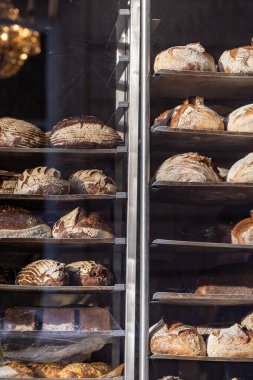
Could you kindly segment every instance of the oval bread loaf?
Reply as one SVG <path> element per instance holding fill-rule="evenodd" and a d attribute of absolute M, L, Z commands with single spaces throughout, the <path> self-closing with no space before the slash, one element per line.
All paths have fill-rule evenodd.
<path fill-rule="evenodd" d="M 242 132 L 248 133 L 252 133 L 253 131 L 253 104 L 249 104 L 244 106 L 243 106 L 233 111 L 228 117 L 227 130 L 231 132 L 237 132 L 244 133 Z"/>
<path fill-rule="evenodd" d="M 101 170 L 94 169 L 92 170 L 82 170 L 75 173 L 69 178 L 70 185 L 72 193 L 81 194 L 116 194 L 117 190 L 117 187 L 114 181 L 109 177 L 104 174 Z"/>
<path fill-rule="evenodd" d="M 252 183 L 253 181 L 253 153 L 251 153 L 246 156 L 240 160 L 235 163 L 230 169 L 227 175 L 227 182 L 236 183 Z"/>
<path fill-rule="evenodd" d="M 70 282 L 72 285 L 83 286 L 105 286 L 112 285 L 113 281 L 113 275 L 107 268 L 100 264 L 98 264 L 94 261 L 79 261 L 66 265 L 65 269 L 69 276 Z"/>
<path fill-rule="evenodd" d="M 253 45 L 248 45 L 244 46 L 225 51 L 221 56 L 218 63 L 219 71 L 230 73 L 236 73 L 253 74 Z"/>

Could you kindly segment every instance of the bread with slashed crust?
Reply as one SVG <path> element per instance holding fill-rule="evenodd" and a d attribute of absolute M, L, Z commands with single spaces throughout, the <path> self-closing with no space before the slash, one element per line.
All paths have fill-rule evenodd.
<path fill-rule="evenodd" d="M 70 186 L 71 188 L 71 192 L 77 194 L 116 194 L 117 190 L 117 187 L 114 181 L 100 170 L 94 169 L 89 170 L 81 170 L 71 175 L 69 179 Z"/>

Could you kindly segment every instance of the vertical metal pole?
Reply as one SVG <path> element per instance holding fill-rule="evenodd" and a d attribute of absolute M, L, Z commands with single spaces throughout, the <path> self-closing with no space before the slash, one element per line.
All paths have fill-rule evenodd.
<path fill-rule="evenodd" d="M 139 380 L 149 380 L 149 362 L 148 358 L 149 350 L 149 176 L 150 145 L 149 140 L 150 114 L 150 0 L 142 0 L 141 13 L 141 132 L 140 175 L 140 348 L 139 353 L 140 357 L 139 372 Z"/>

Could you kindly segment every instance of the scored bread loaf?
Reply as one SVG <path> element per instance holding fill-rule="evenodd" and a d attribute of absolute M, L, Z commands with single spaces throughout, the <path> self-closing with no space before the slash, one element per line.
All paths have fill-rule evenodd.
<path fill-rule="evenodd" d="M 33 370 L 24 364 L 19 362 L 10 362 L 6 361 L 2 363 L 0 361 L 0 377 L 1 379 L 6 378 L 34 378 Z"/>
<path fill-rule="evenodd" d="M 243 132 L 252 133 L 253 131 L 253 104 L 248 104 L 237 109 L 231 113 L 228 117 L 227 130 L 233 132 Z"/>
<path fill-rule="evenodd" d="M 227 175 L 227 182 L 236 183 L 252 183 L 253 181 L 253 153 L 250 153 L 235 163 L 230 169 Z"/>
<path fill-rule="evenodd" d="M 158 169 L 156 175 L 156 181 L 186 182 L 217 182 L 221 181 L 218 169 L 213 162 L 212 159 L 202 156 L 197 153 L 186 153 L 184 154 L 179 154 L 171 157 L 164 162 Z"/>
<path fill-rule="evenodd" d="M 17 182 L 20 175 L 16 173 L 7 171 L 2 171 L 1 169 L 0 174 L 0 193 L 5 194 L 13 194 Z"/>
<path fill-rule="evenodd" d="M 68 277 L 65 272 L 65 264 L 53 260 L 45 259 L 44 260 L 40 260 L 33 262 L 29 264 L 20 271 L 17 277 L 16 282 L 17 285 L 38 286 L 62 286 L 68 284 Z"/>
<path fill-rule="evenodd" d="M 253 45 L 248 45 L 224 51 L 221 56 L 218 63 L 219 71 L 230 73 L 236 73 L 253 74 Z"/>
<path fill-rule="evenodd" d="M 60 371 L 65 367 L 65 365 L 60 363 L 29 363 L 29 367 L 33 372 L 35 377 L 40 378 L 58 378 L 59 376 Z"/>
<path fill-rule="evenodd" d="M 78 286 L 105 286 L 112 285 L 114 277 L 113 275 L 107 268 L 100 264 L 98 264 L 94 261 L 80 261 L 65 265 L 65 269 L 69 276 L 70 284 Z"/>
<path fill-rule="evenodd" d="M 195 327 L 185 325 L 181 323 L 177 323 L 170 325 L 163 325 L 152 337 L 150 343 L 150 349 L 153 354 L 185 355 L 190 356 L 206 356 L 206 346 L 203 338 L 197 331 Z"/>
<path fill-rule="evenodd" d="M 57 124 L 53 129 L 50 136 L 50 146 L 58 148 L 114 148 L 121 144 L 122 141 L 117 131 L 110 127 L 105 125 L 103 122 L 92 116 L 86 116 L 82 117 L 74 117 L 65 119 Z"/>
<path fill-rule="evenodd" d="M 238 324 L 235 324 L 229 328 L 223 329 L 219 331 L 213 332 L 209 335 L 207 342 L 207 350 L 208 356 L 213 357 L 249 357 L 253 356 L 253 332 L 246 329 Z"/>
<path fill-rule="evenodd" d="M 59 378 L 95 378 L 105 375 L 111 371 L 113 369 L 108 365 L 109 364 L 97 362 L 99 363 L 91 363 L 93 364 L 85 363 L 76 363 L 67 365 L 66 367 L 61 370 L 59 374 Z"/>
<path fill-rule="evenodd" d="M 115 194 L 117 191 L 117 187 L 115 183 L 111 178 L 107 176 L 100 170 L 94 169 L 90 170 L 82 170 L 75 173 L 69 178 L 70 185 L 72 193 L 81 194 Z"/>
<path fill-rule="evenodd" d="M 53 227 L 53 237 L 57 239 L 66 238 L 83 238 L 88 239 L 93 238 L 104 239 L 113 237 L 112 231 L 110 226 L 102 219 L 100 215 L 94 212 L 89 214 L 82 208 L 78 207 L 76 209 L 64 216 L 58 221 L 57 221 Z"/>
<path fill-rule="evenodd" d="M 204 47 L 199 43 L 193 43 L 183 46 L 179 46 L 171 47 L 159 53 L 156 57 L 154 65 L 154 71 L 156 72 L 162 69 L 168 70 L 185 71 L 183 70 L 196 71 L 216 71 L 216 66 L 213 58 L 210 54 L 206 53 Z"/>
<path fill-rule="evenodd" d="M 41 167 L 37 167 L 37 168 L 25 170 L 19 178 L 16 184 L 14 192 L 16 194 L 25 194 L 48 195 L 55 195 L 68 194 L 70 190 L 70 185 L 68 181 L 61 179 L 61 173 L 53 168 Z"/>
<path fill-rule="evenodd" d="M 30 212 L 25 209 L 7 206 L 0 206 L 0 238 L 47 238 L 51 237 L 51 228 L 43 222 L 40 218 L 33 216 Z"/>
<path fill-rule="evenodd" d="M 253 244 L 253 211 L 250 212 L 250 217 L 242 220 L 235 225 L 231 232 L 231 236 L 232 244 L 249 245 Z"/>
<path fill-rule="evenodd" d="M 37 127 L 29 123 L 22 120 L 12 119 L 14 118 L 3 117 L 5 118 L 0 118 L 0 147 L 20 147 L 22 148 L 29 147 L 33 148 L 38 147 L 44 147 L 46 143 L 46 137 L 44 132 Z"/>

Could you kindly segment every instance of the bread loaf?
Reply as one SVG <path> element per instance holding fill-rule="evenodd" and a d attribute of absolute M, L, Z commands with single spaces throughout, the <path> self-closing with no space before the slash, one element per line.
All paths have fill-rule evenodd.
<path fill-rule="evenodd" d="M 59 363 L 30 363 L 29 366 L 33 372 L 35 377 L 40 378 L 58 378 L 59 376 L 60 371 L 65 367 L 63 364 Z"/>
<path fill-rule="evenodd" d="M 230 169 L 227 176 L 227 182 L 236 183 L 252 183 L 253 181 L 253 153 L 250 153 L 242 159 L 241 159 L 234 164 Z"/>
<path fill-rule="evenodd" d="M 7 206 L 0 206 L 0 238 L 47 238 L 51 237 L 51 228 L 45 224 L 40 218 L 33 216 L 30 212 L 25 209 Z"/>
<path fill-rule="evenodd" d="M 62 286 L 68 284 L 68 278 L 65 272 L 65 264 L 51 260 L 46 259 L 44 260 L 39 260 L 29 264 L 20 271 L 17 277 L 16 282 L 17 285 L 36 286 Z"/>
<path fill-rule="evenodd" d="M 13 147 L 24 148 L 26 147 L 31 148 L 40 147 L 44 147 L 46 143 L 45 133 L 35 126 L 29 123 L 22 120 L 12 119 L 14 118 L 3 117 L 5 118 L 0 118 L 0 147 Z"/>
<path fill-rule="evenodd" d="M 93 213 L 87 214 L 84 209 L 79 207 L 74 210 L 68 214 L 64 216 L 58 221 L 57 221 L 53 227 L 53 237 L 57 239 L 66 238 L 82 238 L 87 239 L 94 238 L 103 239 L 112 238 L 113 236 L 111 228 L 97 213 Z"/>
<path fill-rule="evenodd" d="M 68 181 L 61 179 L 61 173 L 55 169 L 51 168 L 43 167 L 37 167 L 37 168 L 25 170 L 18 180 L 15 187 L 14 194 L 24 194 L 47 195 L 55 195 L 68 194 L 70 190 L 70 185 Z"/>
<path fill-rule="evenodd" d="M 187 182 L 217 182 L 221 181 L 217 167 L 215 165 L 211 159 L 203 156 L 201 156 L 197 153 L 187 153 L 183 154 L 179 154 L 171 157 L 164 162 L 158 169 L 156 175 L 156 181 Z"/>
<path fill-rule="evenodd" d="M 111 318 L 109 310 L 105 308 L 93 307 L 89 308 L 80 309 L 79 312 L 79 327 L 81 331 L 107 331 L 111 329 L 111 325 L 110 320 Z"/>
<path fill-rule="evenodd" d="M 236 324 L 227 329 L 222 329 L 218 332 L 214 332 L 209 335 L 207 343 L 207 350 L 208 356 L 213 357 L 249 357 L 253 356 L 253 332 L 249 331 L 241 326 Z"/>
<path fill-rule="evenodd" d="M 69 178 L 70 185 L 72 193 L 81 194 L 115 194 L 117 191 L 117 187 L 114 181 L 109 177 L 104 174 L 101 170 L 94 169 L 92 170 L 82 170 L 75 173 Z"/>
<path fill-rule="evenodd" d="M 0 377 L 1 379 L 6 378 L 12 378 L 10 379 L 17 378 L 34 378 L 34 375 L 32 369 L 31 369 L 27 366 L 26 365 L 19 362 L 10 362 L 7 361 L 0 363 Z"/>
<path fill-rule="evenodd" d="M 233 132 L 237 132 L 244 133 L 242 132 L 251 133 L 253 132 L 253 104 L 248 104 L 237 109 L 231 113 L 230 114 L 228 118 L 227 129 L 228 131 Z"/>
<path fill-rule="evenodd" d="M 244 46 L 225 51 L 221 56 L 218 63 L 219 71 L 230 73 L 236 73 L 253 74 L 253 45 L 248 45 Z"/>
<path fill-rule="evenodd" d="M 68 379 L 77 378 L 96 378 L 105 375 L 111 371 L 112 369 L 110 366 L 104 363 L 91 363 L 93 364 L 85 363 L 73 363 L 75 364 L 70 364 L 65 367 L 59 374 L 59 378 L 70 378 Z"/>
<path fill-rule="evenodd" d="M 231 232 L 231 236 L 232 244 L 249 245 L 253 244 L 253 211 L 250 212 L 250 217 L 242 220 L 234 226 L 234 227 Z"/>
<path fill-rule="evenodd" d="M 242 319 L 241 324 L 244 327 L 248 330 L 249 330 L 253 331 L 253 314 L 252 312 L 248 314 Z"/>
<path fill-rule="evenodd" d="M 113 128 L 106 126 L 103 122 L 92 116 L 87 116 L 83 117 L 74 117 L 66 119 L 58 123 L 53 129 L 50 136 L 50 146 L 58 148 L 114 148 L 123 142 L 122 141 L 118 133 Z"/>
<path fill-rule="evenodd" d="M 66 265 L 65 269 L 69 276 L 70 284 L 78 286 L 107 286 L 113 284 L 113 275 L 107 268 L 102 265 L 98 264 L 94 261 L 79 261 Z"/>
<path fill-rule="evenodd" d="M 152 353 L 155 354 L 183 355 L 194 356 L 206 356 L 206 348 L 205 343 L 203 338 L 197 331 L 194 327 L 185 325 L 181 323 L 177 323 L 172 325 L 165 325 L 158 330 L 152 337 L 150 343 L 150 348 Z"/>
<path fill-rule="evenodd" d="M 159 53 L 156 57 L 154 65 L 154 71 L 156 72 L 162 69 L 168 70 L 185 71 L 183 70 L 194 71 L 216 71 L 215 63 L 213 58 L 210 54 L 206 53 L 204 47 L 199 43 L 193 43 L 183 46 L 179 46 L 171 47 Z"/>
<path fill-rule="evenodd" d="M 35 320 L 35 310 L 27 308 L 23 308 L 19 307 L 20 308 L 10 308 L 5 310 L 4 315 L 4 320 L 3 327 L 5 331 L 31 331 L 36 329 Z"/>
<path fill-rule="evenodd" d="M 45 331 L 74 331 L 75 329 L 75 322 L 74 309 L 70 308 L 46 308 L 43 313 L 43 317 L 42 330 Z"/>
<path fill-rule="evenodd" d="M 15 187 L 19 177 L 19 174 L 13 172 L 3 171 L 1 169 L 0 174 L 0 193 L 3 194 L 13 194 L 14 192 Z"/>

